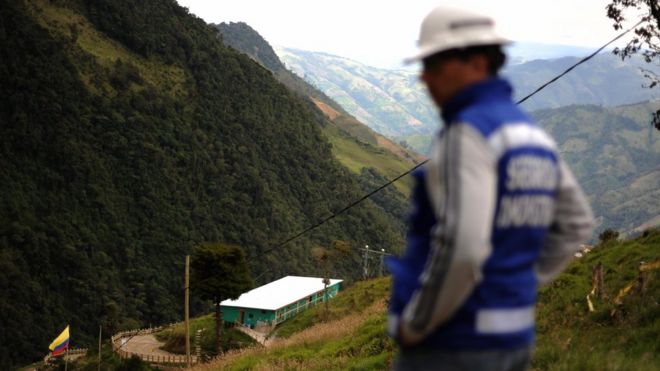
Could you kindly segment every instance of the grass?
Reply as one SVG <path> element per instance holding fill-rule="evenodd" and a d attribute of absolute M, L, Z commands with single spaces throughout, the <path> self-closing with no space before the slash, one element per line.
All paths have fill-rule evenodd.
<path fill-rule="evenodd" d="M 640 261 L 648 263 L 660 260 L 660 230 L 655 230 L 635 239 L 624 241 L 611 241 L 598 246 L 590 253 L 572 262 L 563 274 L 550 285 L 540 290 L 537 311 L 537 340 L 532 370 L 660 370 L 660 268 L 647 272 L 647 286 L 644 292 L 632 290 L 617 307 L 613 302 L 619 290 L 638 279 L 638 269 Z M 388 277 L 377 280 L 358 282 L 332 300 L 327 315 L 322 305 L 311 309 L 284 323 L 276 329 L 278 338 L 270 348 L 256 347 L 233 351 L 214 363 L 199 366 L 198 370 L 290 370 L 294 369 L 317 370 L 380 370 L 390 368 L 396 352 L 396 345 L 385 335 L 386 305 L 390 283 Z M 588 312 L 586 296 L 592 289 L 592 270 L 599 262 L 604 266 L 605 295 L 604 299 L 594 299 L 595 312 Z"/>
<path fill-rule="evenodd" d="M 408 170 L 415 165 L 397 156 L 387 150 L 382 148 L 364 143 L 344 133 L 338 128 L 329 124 L 322 130 L 332 145 L 332 150 L 335 157 L 352 172 L 360 174 L 362 168 L 369 167 L 375 168 L 388 179 L 392 179 Z M 409 176 L 394 183 L 394 186 L 405 195 L 409 195 L 412 187 L 412 182 Z"/>
<path fill-rule="evenodd" d="M 613 370 L 660 370 L 660 306 L 658 302 L 660 290 L 660 271 L 656 270 L 647 273 L 648 285 L 644 293 L 634 290 L 625 297 L 621 306 L 616 306 L 613 302 L 619 291 L 628 284 L 637 280 L 640 261 L 649 262 L 660 260 L 660 231 L 656 230 L 636 239 L 621 242 L 611 241 L 597 247 L 583 258 L 572 263 L 565 272 L 549 286 L 540 291 L 537 312 L 537 347 L 532 367 L 542 370 L 588 370 L 592 369 Z M 604 298 L 594 300 L 595 312 L 588 312 L 586 296 L 591 289 L 591 271 L 598 263 L 602 263 L 604 270 Z"/>
<path fill-rule="evenodd" d="M 226 369 L 231 370 L 244 370 L 248 369 L 263 370 L 284 369 L 339 370 L 385 369 L 390 367 L 395 347 L 384 331 L 386 319 L 385 312 L 385 302 L 389 292 L 390 281 L 388 277 L 374 280 L 358 282 L 330 301 L 328 312 L 322 304 L 306 311 L 278 326 L 276 333 L 277 338 L 270 347 L 266 348 L 260 346 L 231 352 L 216 362 L 198 367 L 202 370 Z"/>
<path fill-rule="evenodd" d="M 371 305 L 379 300 L 383 300 L 389 296 L 390 278 L 380 278 L 375 280 L 361 281 L 356 283 L 344 291 L 342 291 L 335 298 L 328 302 L 328 311 L 326 312 L 324 305 L 320 305 L 309 310 L 303 312 L 289 320 L 286 321 L 276 327 L 275 334 L 278 338 L 287 338 L 318 323 L 337 320 L 354 313 L 361 313 Z"/>
<path fill-rule="evenodd" d="M 218 369 L 237 370 L 255 369 L 260 370 L 286 370 L 293 369 L 316 370 L 345 370 L 386 369 L 391 366 L 395 347 L 384 331 L 386 319 L 385 314 L 385 299 L 380 299 L 360 312 L 355 312 L 338 319 L 315 324 L 285 339 L 277 341 L 267 348 L 257 347 L 232 352 L 218 361 L 200 367 L 199 370 L 214 370 Z"/>
<path fill-rule="evenodd" d="M 190 341 L 191 347 L 195 347 L 195 337 L 198 330 L 202 330 L 200 341 L 203 354 L 215 355 L 215 322 L 214 313 L 203 316 L 191 319 L 190 324 Z M 174 326 L 154 334 L 157 339 L 166 343 L 162 349 L 175 354 L 185 354 L 185 328 L 183 323 L 179 323 Z M 247 335 L 233 328 L 229 324 L 225 324 L 221 332 L 221 346 L 224 351 L 252 346 L 257 343 Z"/>

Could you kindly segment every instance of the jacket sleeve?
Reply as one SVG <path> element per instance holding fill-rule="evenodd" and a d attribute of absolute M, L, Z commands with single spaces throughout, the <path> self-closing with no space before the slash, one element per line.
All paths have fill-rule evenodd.
<path fill-rule="evenodd" d="M 584 193 L 575 179 L 571 171 L 564 161 L 560 161 L 559 169 L 560 171 L 559 184 L 553 220 L 545 239 L 536 268 L 537 277 L 539 284 L 546 284 L 559 274 L 571 260 L 575 252 L 579 249 L 579 245 L 585 241 L 591 236 L 594 226 L 593 214 Z"/>
<path fill-rule="evenodd" d="M 481 267 L 492 251 L 490 240 L 496 201 L 496 169 L 494 156 L 482 135 L 469 125 L 451 125 L 441 146 L 436 146 L 431 158 L 427 180 L 427 190 L 434 205 L 438 224 L 434 227 L 429 258 L 420 279 L 420 285 L 404 309 L 399 325 L 400 337 L 404 343 L 411 344 L 419 341 L 440 324 L 445 321 L 459 308 L 482 278 Z M 439 160 L 442 156 L 444 174 L 440 173 Z"/>

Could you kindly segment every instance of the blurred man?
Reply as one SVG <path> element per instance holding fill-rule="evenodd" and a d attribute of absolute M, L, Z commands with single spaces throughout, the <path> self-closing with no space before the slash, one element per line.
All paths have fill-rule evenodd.
<path fill-rule="evenodd" d="M 563 269 L 583 241 L 590 237 L 593 227 L 593 217 L 586 199 L 568 167 L 559 157 L 554 141 L 512 101 L 512 88 L 508 82 L 498 77 L 498 72 L 506 60 L 500 46 L 509 42 L 497 34 L 490 18 L 469 11 L 438 7 L 425 18 L 421 26 L 418 54 L 409 61 L 421 60 L 423 67 L 421 78 L 437 106 L 441 109 L 444 127 L 434 140 L 429 163 L 414 175 L 417 183 L 412 196 L 412 210 L 405 255 L 387 262 L 394 278 L 388 331 L 402 346 L 394 368 L 402 370 L 523 370 L 528 367 L 534 339 L 534 310 L 538 285 L 547 283 Z"/>

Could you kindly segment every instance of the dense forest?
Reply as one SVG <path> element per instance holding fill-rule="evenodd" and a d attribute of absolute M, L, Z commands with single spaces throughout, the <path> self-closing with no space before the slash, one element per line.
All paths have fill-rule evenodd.
<path fill-rule="evenodd" d="M 0 369 L 43 357 L 51 339 L 70 323 L 73 347 L 91 344 L 100 324 L 106 334 L 124 328 L 154 325 L 178 319 L 182 314 L 183 260 L 195 245 L 204 242 L 226 242 L 245 247 L 252 273 L 260 284 L 287 274 L 313 274 L 317 271 L 309 252 L 312 247 L 343 239 L 351 244 L 396 247 L 402 243 L 401 204 L 384 193 L 377 204 L 368 201 L 290 244 L 263 253 L 297 232 L 361 197 L 366 186 L 383 181 L 382 176 L 368 171 L 361 177 L 351 173 L 333 157 L 331 145 L 323 135 L 319 116 L 308 103 L 276 81 L 270 71 L 222 43 L 216 30 L 170 0 L 90 0 L 22 1 L 0 0 L 0 284 Z M 337 267 L 335 274 L 349 280 L 360 275 L 357 252 Z M 209 311 L 210 307 L 196 299 L 193 313 Z M 393 205 L 387 212 L 380 205 Z"/>
<path fill-rule="evenodd" d="M 657 102 L 647 102 L 634 105 L 615 107 L 604 107 L 592 105 L 575 105 L 553 109 L 535 111 L 531 114 L 551 135 L 558 144 L 563 157 L 569 164 L 589 198 L 597 220 L 598 226 L 594 237 L 606 229 L 611 229 L 628 232 L 638 232 L 641 226 L 659 215 L 660 207 L 660 136 L 650 123 L 650 117 L 657 106 Z"/>
<path fill-rule="evenodd" d="M 317 112 L 316 117 L 324 128 L 323 133 L 334 145 L 333 152 L 340 162 L 350 169 L 358 176 L 365 194 L 370 192 L 410 169 L 413 165 L 423 161 L 420 156 L 395 144 L 374 131 L 344 111 L 338 103 L 313 86 L 287 69 L 282 63 L 272 47 L 256 30 L 242 22 L 214 24 L 224 44 L 246 54 L 272 72 L 277 80 L 304 99 L 313 102 L 312 110 Z M 395 218 L 397 222 L 403 222 L 407 213 L 407 197 L 413 182 L 408 178 L 402 178 L 393 186 L 385 188 L 370 198 Z M 401 223 L 398 228 L 404 228 Z"/>

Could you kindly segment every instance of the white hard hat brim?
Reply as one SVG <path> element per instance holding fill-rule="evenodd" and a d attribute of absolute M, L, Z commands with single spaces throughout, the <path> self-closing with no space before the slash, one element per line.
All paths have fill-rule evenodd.
<path fill-rule="evenodd" d="M 415 55 L 408 57 L 403 60 L 403 63 L 407 65 L 414 63 L 437 53 L 453 49 L 487 45 L 507 45 L 512 43 L 512 41 L 498 35 L 494 32 L 490 33 L 484 33 L 481 30 L 480 35 L 471 37 L 469 42 L 466 42 L 464 37 L 456 38 L 452 40 L 446 40 L 424 48 L 420 48 Z"/>

